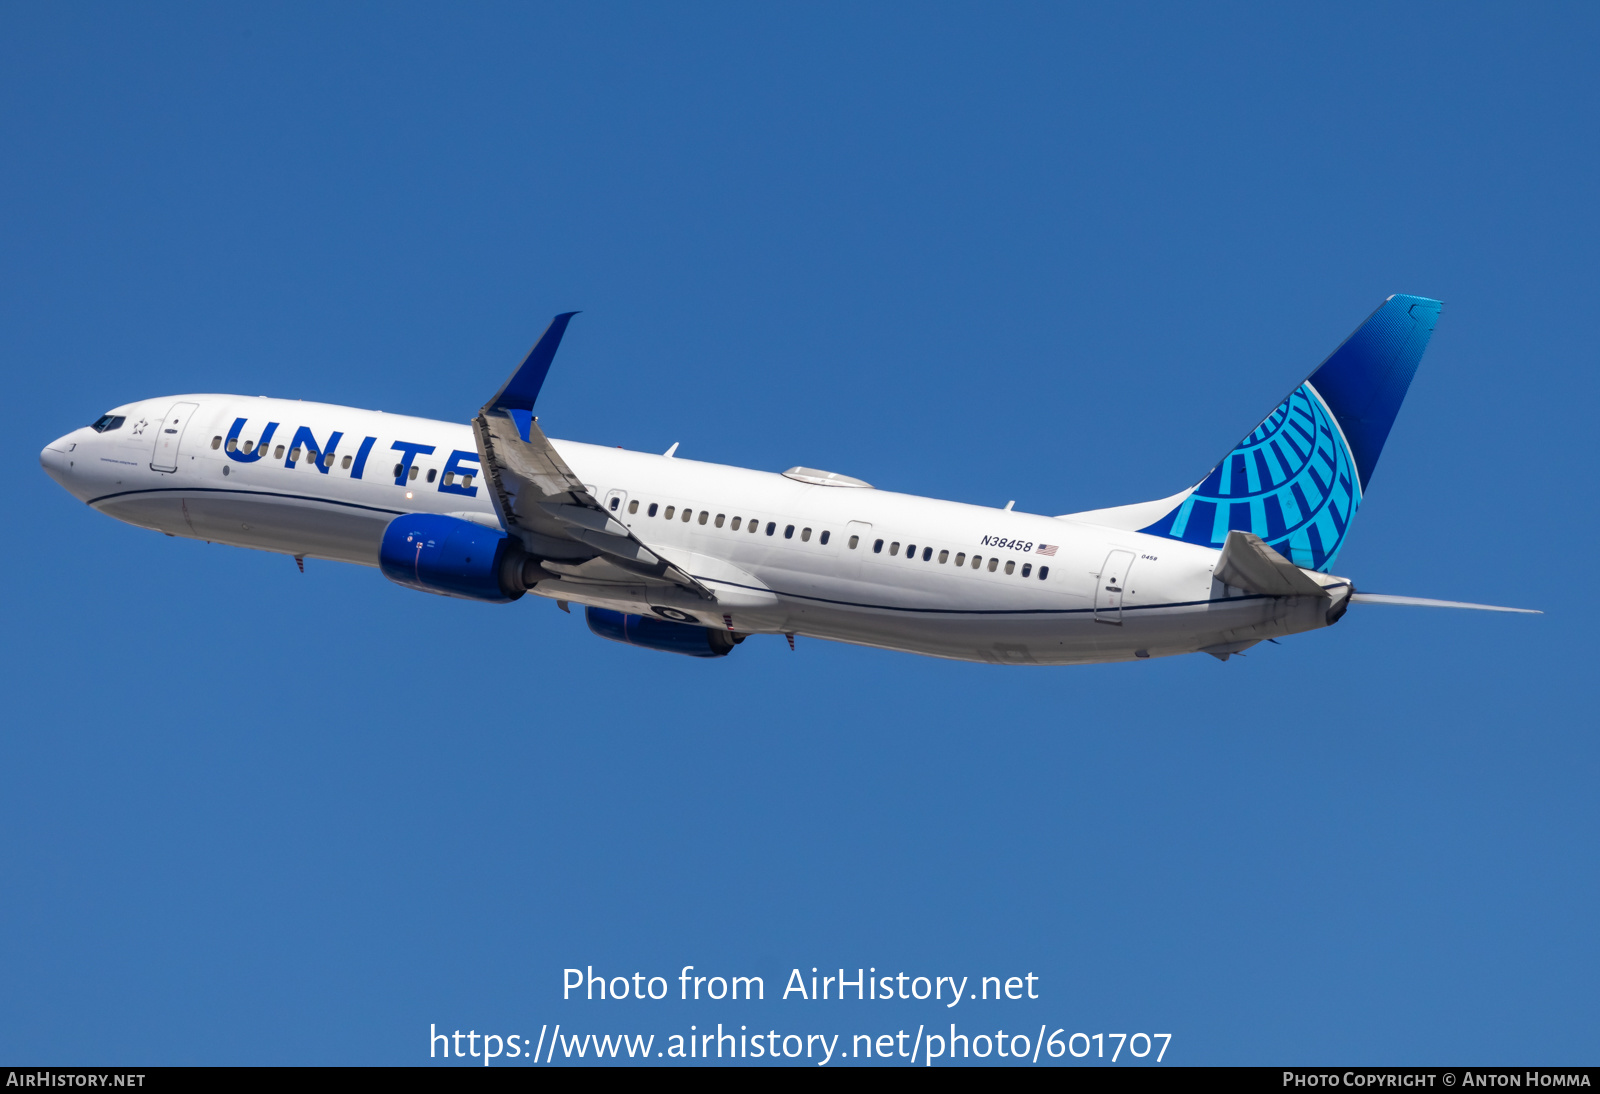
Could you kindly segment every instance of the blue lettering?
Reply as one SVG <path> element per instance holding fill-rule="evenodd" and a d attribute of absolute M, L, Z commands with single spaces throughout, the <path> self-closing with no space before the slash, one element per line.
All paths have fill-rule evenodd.
<path fill-rule="evenodd" d="M 402 461 L 398 466 L 398 472 L 395 477 L 394 484 L 398 486 L 404 486 L 416 455 L 426 455 L 435 452 L 435 446 L 402 441 L 397 441 L 392 444 L 391 449 L 403 453 Z"/>
<path fill-rule="evenodd" d="M 478 493 L 478 486 L 467 487 L 451 480 L 452 476 L 475 475 L 480 474 L 478 466 L 462 467 L 462 461 L 470 461 L 475 465 L 479 462 L 479 457 L 476 451 L 453 450 L 443 470 L 439 491 L 473 497 Z"/>
<path fill-rule="evenodd" d="M 304 440 L 308 457 L 322 474 L 327 474 L 330 469 L 333 455 L 343 434 L 337 431 L 332 433 L 326 450 L 320 449 L 316 440 L 309 427 L 301 426 L 297 430 L 291 443 L 285 466 L 292 469 L 296 466 L 295 454 Z"/>
<path fill-rule="evenodd" d="M 247 419 L 241 416 L 235 420 L 228 434 L 225 447 L 229 458 L 240 463 L 252 463 L 259 460 L 268 447 L 278 423 L 269 422 L 258 444 L 252 452 L 246 453 L 237 450 L 237 439 Z"/>
<path fill-rule="evenodd" d="M 351 478 L 357 480 L 362 479 L 368 457 L 377 438 L 369 436 L 365 438 L 359 448 L 355 458 Z"/>

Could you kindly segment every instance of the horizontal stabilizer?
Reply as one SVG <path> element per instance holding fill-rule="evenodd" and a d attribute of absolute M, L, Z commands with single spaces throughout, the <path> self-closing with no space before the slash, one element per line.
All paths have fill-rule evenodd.
<path fill-rule="evenodd" d="M 1327 598 L 1330 594 L 1318 583 L 1252 533 L 1232 529 L 1228 534 L 1213 572 L 1215 577 L 1228 585 L 1256 594 L 1272 596 L 1313 596 Z"/>
<path fill-rule="evenodd" d="M 1413 606 L 1479 610 L 1526 614 L 1544 614 L 1538 610 L 1463 602 L 1372 593 L 1355 592 L 1350 598 L 1353 602 Z"/>

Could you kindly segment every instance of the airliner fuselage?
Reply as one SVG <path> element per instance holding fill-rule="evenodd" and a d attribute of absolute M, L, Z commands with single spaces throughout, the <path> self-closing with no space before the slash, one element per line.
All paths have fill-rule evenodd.
<path fill-rule="evenodd" d="M 1343 582 L 1322 577 L 1332 595 L 1328 602 L 1253 594 L 1215 580 L 1216 549 L 1077 521 L 899 494 L 800 469 L 786 475 L 567 441 L 551 442 L 607 513 L 715 592 L 714 603 L 677 589 L 637 590 L 585 579 L 581 566 L 552 561 L 527 591 L 550 599 L 697 622 L 741 635 L 763 633 L 802 635 L 963 660 L 1032 664 L 1065 664 L 1145 658 L 1201 650 L 1227 654 L 1264 639 L 1320 627 L 1337 618 Z M 45 469 L 75 496 L 116 519 L 173 536 L 376 567 L 384 529 L 401 514 L 432 512 L 499 528 L 469 425 L 293 400 L 196 394 L 131 403 L 52 443 L 41 455 Z"/>

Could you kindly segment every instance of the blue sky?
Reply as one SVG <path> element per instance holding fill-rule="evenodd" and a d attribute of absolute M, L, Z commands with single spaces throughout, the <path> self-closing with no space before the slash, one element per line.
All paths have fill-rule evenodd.
<path fill-rule="evenodd" d="M 1597 1055 L 1595 610 L 1594 490 L 1597 18 L 1589 6 L 1234 7 L 890 6 L 47 6 L 11 4 L 0 15 L 0 341 L 13 413 L 0 442 L 18 492 L 0 663 L 7 712 L 0 750 L 0 1057 L 38 1063 L 426 1063 L 428 1028 L 679 1033 L 716 1022 L 849 1035 L 931 1025 L 1173 1033 L 1169 1063 L 1571 1063 Z M 810 641 L 753 640 L 714 664 L 607 644 L 543 600 L 489 607 L 414 594 L 367 570 L 170 539 L 100 517 L 55 487 L 36 463 L 42 444 L 130 398 L 191 391 L 266 393 L 462 420 L 498 387 L 554 313 L 580 307 L 540 401 L 551 435 L 762 468 L 817 465 L 903 491 L 1052 514 L 1166 495 L 1194 482 L 1390 292 L 1437 296 L 1447 306 L 1337 568 L 1370 590 L 1541 607 L 1542 618 L 1358 607 L 1339 626 L 1235 658 L 1032 671 L 951 663 Z M 793 967 L 1037 976 L 1041 998 L 952 1014 L 927 1003 L 805 1005 L 771 998 Z M 673 976 L 684 966 L 767 978 L 763 1004 L 563 1003 L 563 967 Z"/>

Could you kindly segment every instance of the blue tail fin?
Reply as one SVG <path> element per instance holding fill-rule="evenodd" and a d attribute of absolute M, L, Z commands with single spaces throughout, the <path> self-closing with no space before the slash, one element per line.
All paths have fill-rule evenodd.
<path fill-rule="evenodd" d="M 1140 531 L 1221 549 L 1230 529 L 1252 532 L 1301 567 L 1326 572 L 1333 564 L 1442 309 L 1440 301 L 1396 294 L 1385 302 L 1172 510 Z"/>

